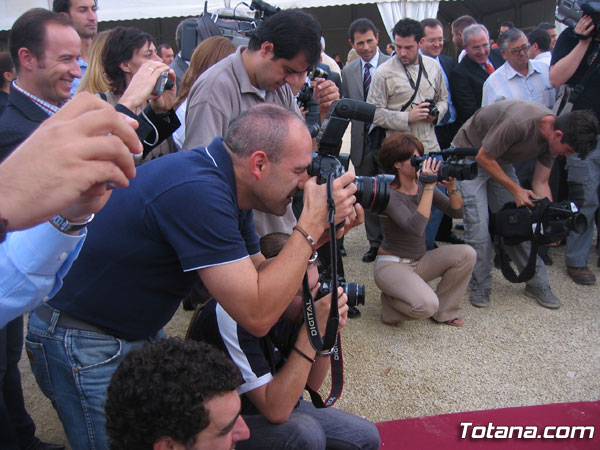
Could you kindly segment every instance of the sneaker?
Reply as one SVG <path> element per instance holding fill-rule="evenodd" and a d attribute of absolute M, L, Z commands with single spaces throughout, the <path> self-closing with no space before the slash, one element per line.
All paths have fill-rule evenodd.
<path fill-rule="evenodd" d="M 595 275 L 591 272 L 587 266 L 581 267 L 577 267 L 567 266 L 567 273 L 575 283 L 582 285 L 592 285 L 596 283 L 596 279 Z"/>
<path fill-rule="evenodd" d="M 525 295 L 536 300 L 541 306 L 552 309 L 557 309 L 561 307 L 561 302 L 552 292 L 549 285 L 546 285 L 541 287 L 537 287 L 526 285 L 525 290 Z"/>
<path fill-rule="evenodd" d="M 484 308 L 489 307 L 490 301 L 489 295 L 491 290 L 489 289 L 480 289 L 471 291 L 470 297 L 470 301 L 472 305 L 480 308 Z"/>

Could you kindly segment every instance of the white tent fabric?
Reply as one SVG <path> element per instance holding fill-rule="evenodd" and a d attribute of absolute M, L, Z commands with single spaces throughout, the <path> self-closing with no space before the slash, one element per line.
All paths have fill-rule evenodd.
<path fill-rule="evenodd" d="M 165 0 L 136 0 L 132 1 L 114 0 L 98 0 L 99 8 L 98 13 L 100 21 L 127 20 L 166 17 L 176 17 L 200 15 L 204 10 L 204 0 L 178 0 L 173 2 Z M 305 8 L 380 3 L 387 5 L 385 10 L 380 8 L 381 15 L 384 19 L 384 24 L 388 27 L 384 13 L 391 17 L 390 28 L 395 24 L 394 16 L 387 12 L 392 6 L 406 15 L 400 17 L 412 17 L 419 20 L 426 17 L 435 17 L 438 6 L 438 1 L 403 0 L 383 3 L 384 0 L 265 0 L 270 4 L 284 9 L 295 8 Z M 8 30 L 19 16 L 28 9 L 36 7 L 51 8 L 53 0 L 0 0 L 0 30 Z M 221 0 L 208 0 L 207 6 L 209 11 L 214 12 L 224 7 L 225 2 Z M 234 8 L 239 5 L 241 0 L 229 0 L 230 6 Z M 241 5 L 237 8 L 237 13 L 248 9 L 245 6 Z M 435 4 L 435 8 L 425 8 L 428 4 Z M 422 10 L 424 15 L 413 15 L 420 14 Z"/>
<path fill-rule="evenodd" d="M 430 1 L 408 0 L 409 1 L 386 2 L 378 3 L 377 5 L 386 30 L 392 42 L 393 42 L 392 30 L 395 24 L 400 20 L 404 18 L 409 18 L 420 21 L 426 18 L 436 18 L 439 6 L 439 1 Z"/>

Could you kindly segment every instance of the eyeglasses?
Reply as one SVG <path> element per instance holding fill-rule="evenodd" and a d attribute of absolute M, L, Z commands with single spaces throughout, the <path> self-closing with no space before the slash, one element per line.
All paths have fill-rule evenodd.
<path fill-rule="evenodd" d="M 528 44 L 526 44 L 521 47 L 514 48 L 508 51 L 514 56 L 518 56 L 521 52 L 527 52 L 530 47 L 530 45 Z"/>

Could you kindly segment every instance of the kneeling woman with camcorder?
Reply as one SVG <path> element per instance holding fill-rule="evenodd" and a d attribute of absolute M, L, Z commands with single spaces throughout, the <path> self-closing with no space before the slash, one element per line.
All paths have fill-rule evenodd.
<path fill-rule="evenodd" d="M 385 139 L 379 152 L 379 159 L 385 172 L 396 176 L 391 186 L 389 204 L 380 218 L 384 236 L 374 267 L 374 280 L 382 292 L 381 297 L 382 306 L 381 319 L 385 324 L 398 326 L 404 321 L 432 317 L 435 321 L 461 327 L 464 323 L 460 315 L 460 302 L 466 290 L 476 258 L 476 252 L 468 245 L 450 245 L 426 252 L 425 231 L 433 205 L 452 218 L 461 218 L 463 213 L 463 201 L 452 178 L 440 183 L 448 189 L 448 197 L 436 188 L 441 162 L 431 158 L 425 160 L 417 173 L 411 163 L 412 156 L 423 156 L 424 148 L 420 141 L 410 134 L 398 133 Z M 436 292 L 430 288 L 427 282 L 441 276 Z"/>

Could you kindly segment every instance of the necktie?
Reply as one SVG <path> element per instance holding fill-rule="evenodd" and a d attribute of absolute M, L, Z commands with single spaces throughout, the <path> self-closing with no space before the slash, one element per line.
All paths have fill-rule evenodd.
<path fill-rule="evenodd" d="M 488 62 L 486 62 L 485 66 L 485 70 L 488 74 L 492 74 L 495 70 L 495 68 Z"/>
<path fill-rule="evenodd" d="M 369 63 L 366 63 L 364 66 L 363 82 L 364 98 L 366 100 L 371 82 L 371 77 L 370 68 L 373 66 Z"/>

